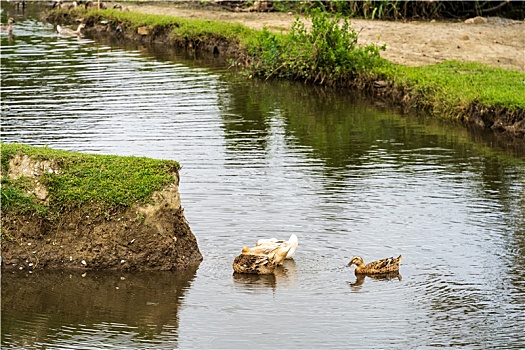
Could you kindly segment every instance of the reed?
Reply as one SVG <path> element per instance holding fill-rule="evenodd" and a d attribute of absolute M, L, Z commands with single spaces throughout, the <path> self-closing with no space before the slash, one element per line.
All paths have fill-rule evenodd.
<path fill-rule="evenodd" d="M 430 1 L 424 0 L 408 1 L 400 0 L 390 1 L 378 0 L 348 1 L 344 0 L 322 1 L 315 1 L 305 2 L 288 5 L 281 4 L 279 8 L 287 8 L 291 7 L 303 12 L 308 12 L 315 8 L 319 8 L 328 12 L 339 13 L 348 16 L 369 19 L 384 19 L 403 20 L 415 18 L 420 19 L 441 19 L 462 18 L 478 16 L 499 16 L 518 19 L 523 19 L 525 12 L 525 3 L 516 1 L 507 1 L 496 3 L 488 1 Z"/>

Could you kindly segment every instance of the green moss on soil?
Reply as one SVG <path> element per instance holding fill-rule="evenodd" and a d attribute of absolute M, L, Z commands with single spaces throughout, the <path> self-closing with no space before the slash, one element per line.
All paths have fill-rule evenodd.
<path fill-rule="evenodd" d="M 53 149 L 46 147 L 35 147 L 19 144 L 1 144 L 1 157 L 2 185 L 0 190 L 2 209 L 3 213 L 34 212 L 44 216 L 50 216 L 58 214 L 66 209 L 85 206 L 95 207 L 102 211 L 117 207 L 129 207 L 136 203 L 146 203 L 151 197 L 152 193 L 161 189 L 171 183 L 178 183 L 178 171 L 181 167 L 177 162 L 169 160 L 158 160 L 141 157 L 125 157 L 110 155 L 99 155 L 78 153 Z M 27 169 L 26 173 L 14 178 L 9 175 L 10 161 L 17 156 L 25 155 L 36 161 L 47 161 L 50 166 L 36 175 L 33 169 Z M 45 186 L 48 192 L 45 202 L 36 197 L 33 190 L 37 182 Z"/>

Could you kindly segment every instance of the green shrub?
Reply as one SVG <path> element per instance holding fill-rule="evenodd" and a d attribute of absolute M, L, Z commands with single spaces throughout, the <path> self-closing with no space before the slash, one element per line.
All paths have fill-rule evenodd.
<path fill-rule="evenodd" d="M 380 51 L 386 48 L 372 44 L 362 47 L 357 44 L 359 34 L 352 28 L 349 20 L 338 15 L 332 17 L 329 13 L 318 11 L 313 11 L 311 16 L 312 26 L 309 31 L 301 20 L 296 19 L 289 34 L 281 35 L 272 33 L 265 29 L 251 41 L 248 44 L 248 52 L 254 58 L 248 69 L 249 73 L 268 78 L 272 77 L 289 78 L 329 85 L 334 85 L 343 80 L 347 80 L 379 63 L 380 59 Z"/>

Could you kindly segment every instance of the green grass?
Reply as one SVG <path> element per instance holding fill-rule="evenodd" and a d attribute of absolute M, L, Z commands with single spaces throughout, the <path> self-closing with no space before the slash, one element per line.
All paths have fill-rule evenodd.
<path fill-rule="evenodd" d="M 44 172 L 38 180 L 45 185 L 49 192 L 49 207 L 59 211 L 72 207 L 90 206 L 104 210 L 121 206 L 128 207 L 137 202 L 147 202 L 153 192 L 161 189 L 170 183 L 177 181 L 173 174 L 180 169 L 180 165 L 175 161 L 165 160 L 158 160 L 141 157 L 124 157 L 109 155 L 101 155 L 85 154 L 52 149 L 47 147 L 35 147 L 19 144 L 1 144 L 2 185 L 0 192 L 3 210 L 24 212 L 33 210 L 40 213 L 45 212 L 43 205 L 31 194 L 27 194 L 27 189 L 31 181 L 30 177 L 23 177 L 16 179 L 7 178 L 9 160 L 18 154 L 23 154 L 38 160 L 51 160 L 56 163 L 59 169 L 58 173 Z"/>
<path fill-rule="evenodd" d="M 23 180 L 13 181 L 9 181 L 6 179 L 2 179 L 2 184 L 0 189 L 1 207 L 4 214 L 10 211 L 15 211 L 18 213 L 35 212 L 41 215 L 45 215 L 48 211 L 46 206 L 36 200 L 35 196 L 26 194 L 25 189 L 29 189 L 29 186 L 25 185 Z"/>
<path fill-rule="evenodd" d="M 109 20 L 113 24 L 122 26 L 135 30 L 139 27 L 147 27 L 154 33 L 160 32 L 164 34 L 168 34 L 172 39 L 179 38 L 190 40 L 202 40 L 210 37 L 217 38 L 221 38 L 235 44 L 242 45 L 249 37 L 253 35 L 254 30 L 240 24 L 209 20 L 191 19 L 178 18 L 172 16 L 145 14 L 133 12 L 114 10 L 108 10 L 102 11 L 94 10 L 90 10 L 86 12 L 90 19 L 96 23 L 102 20 Z M 84 13 L 84 10 L 79 9 L 74 12 Z M 57 10 L 56 13 L 66 13 L 62 10 Z"/>
<path fill-rule="evenodd" d="M 387 63 L 373 69 L 377 75 L 382 76 L 398 85 L 409 86 L 414 90 L 423 93 L 430 104 L 435 105 L 435 109 L 451 109 L 459 107 L 464 107 L 474 102 L 488 106 L 506 107 L 511 111 L 525 109 L 525 74 L 518 71 L 490 67 L 481 63 L 469 62 L 448 61 L 439 64 L 417 67 L 411 67 Z"/>

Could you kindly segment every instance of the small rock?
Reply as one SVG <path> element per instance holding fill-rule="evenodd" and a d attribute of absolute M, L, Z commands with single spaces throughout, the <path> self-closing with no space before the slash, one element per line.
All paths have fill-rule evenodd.
<path fill-rule="evenodd" d="M 144 35 L 144 36 L 149 34 L 149 29 L 146 27 L 140 27 L 138 28 L 137 29 L 137 33 L 140 35 Z"/>
<path fill-rule="evenodd" d="M 471 18 L 464 21 L 464 23 L 469 24 L 480 24 L 487 23 L 487 19 L 483 17 L 479 16 L 476 17 L 472 18 Z"/>
<path fill-rule="evenodd" d="M 87 264 L 85 260 L 82 260 L 81 263 L 82 264 L 85 266 L 87 266 Z"/>

